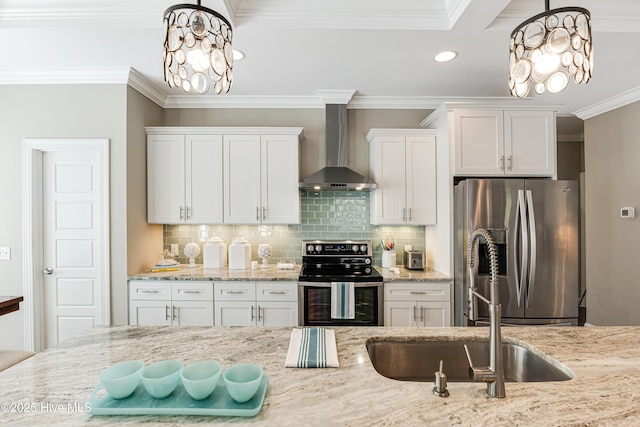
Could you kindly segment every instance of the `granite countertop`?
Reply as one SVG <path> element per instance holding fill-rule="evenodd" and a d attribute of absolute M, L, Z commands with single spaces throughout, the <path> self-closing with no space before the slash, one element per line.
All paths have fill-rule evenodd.
<path fill-rule="evenodd" d="M 129 280 L 169 280 L 218 281 L 293 281 L 297 282 L 300 272 L 301 266 L 297 265 L 291 270 L 278 269 L 276 264 L 271 264 L 265 269 L 260 267 L 255 270 L 249 269 L 241 270 L 237 269 L 231 270 L 227 267 L 218 269 L 204 269 L 202 265 L 191 268 L 186 265 L 181 265 L 179 271 L 175 271 L 155 273 L 148 272 L 129 276 Z"/>
<path fill-rule="evenodd" d="M 231 270 L 227 267 L 219 269 L 204 269 L 201 265 L 191 268 L 181 264 L 180 270 L 160 273 L 151 273 L 151 272 L 136 274 L 129 277 L 130 280 L 180 280 L 233 281 L 298 281 L 301 265 L 296 265 L 293 270 L 279 270 L 275 263 L 265 269 L 261 268 L 254 270 L 249 269 L 243 270 Z M 409 270 L 401 266 L 397 266 L 401 274 L 397 275 L 385 268 L 374 266 L 383 276 L 385 282 L 401 281 L 408 281 L 451 282 L 450 277 L 436 271 L 424 270 Z"/>
<path fill-rule="evenodd" d="M 487 328 L 380 328 L 335 327 L 340 369 L 305 369 L 283 368 L 292 328 L 226 327 L 126 327 L 93 328 L 0 373 L 0 406 L 2 422 L 12 425 L 112 425 L 116 423 L 151 426 L 236 422 L 241 424 L 334 426 L 409 425 L 575 426 L 580 425 L 640 425 L 640 327 L 523 327 L 502 329 L 505 340 L 524 343 L 566 365 L 575 375 L 570 381 L 539 383 L 506 383 L 506 399 L 491 399 L 486 396 L 484 384 L 477 383 L 449 383 L 450 398 L 440 398 L 432 395 L 432 383 L 404 382 L 384 378 L 375 371 L 367 355 L 365 340 L 374 337 L 408 337 L 437 339 L 487 337 Z M 84 404 L 98 381 L 98 372 L 114 363 L 130 359 L 139 359 L 149 363 L 166 358 L 179 358 L 186 364 L 203 359 L 217 359 L 225 368 L 237 362 L 255 362 L 263 365 L 270 380 L 263 407 L 254 418 L 163 416 L 91 416 L 75 408 Z"/>
<path fill-rule="evenodd" d="M 437 271 L 431 270 L 411 270 L 407 269 L 403 266 L 396 266 L 401 274 L 395 274 L 389 269 L 376 266 L 375 268 L 384 276 L 384 282 L 391 282 L 395 281 L 402 282 L 408 282 L 412 281 L 423 282 L 451 282 L 453 278 Z"/>

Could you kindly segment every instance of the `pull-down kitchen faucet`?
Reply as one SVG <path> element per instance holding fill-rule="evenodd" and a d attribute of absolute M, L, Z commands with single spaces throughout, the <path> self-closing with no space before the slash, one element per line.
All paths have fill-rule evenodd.
<path fill-rule="evenodd" d="M 477 320 L 476 297 L 488 304 L 490 317 L 490 333 L 489 337 L 490 357 L 489 367 L 474 367 L 466 344 L 465 351 L 470 365 L 469 372 L 470 378 L 478 382 L 487 382 L 487 393 L 490 397 L 505 398 L 505 385 L 501 329 L 501 306 L 498 295 L 498 269 L 497 248 L 491 235 L 486 229 L 477 229 L 470 236 L 467 249 L 467 262 L 470 272 L 473 268 L 473 245 L 480 236 L 486 241 L 490 265 L 490 300 L 479 294 L 473 284 L 473 274 L 470 274 L 469 301 L 470 301 L 469 314 L 469 320 Z"/>

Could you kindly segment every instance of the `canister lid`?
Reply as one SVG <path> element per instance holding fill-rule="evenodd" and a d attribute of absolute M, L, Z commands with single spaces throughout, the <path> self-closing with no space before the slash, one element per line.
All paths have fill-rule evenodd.
<path fill-rule="evenodd" d="M 224 242 L 221 238 L 217 236 L 213 236 L 207 241 L 206 245 L 212 246 L 214 245 L 219 246 L 224 245 Z"/>
<path fill-rule="evenodd" d="M 233 246 L 240 245 L 244 246 L 248 246 L 250 245 L 249 241 L 248 241 L 242 237 L 237 237 L 239 238 L 234 239 L 231 244 Z"/>

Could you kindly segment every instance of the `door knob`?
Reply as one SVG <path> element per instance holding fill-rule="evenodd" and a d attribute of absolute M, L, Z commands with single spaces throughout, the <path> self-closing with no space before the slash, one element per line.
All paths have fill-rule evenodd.
<path fill-rule="evenodd" d="M 44 269 L 44 273 L 49 275 L 53 274 L 54 271 L 53 268 L 49 267 L 47 267 Z"/>

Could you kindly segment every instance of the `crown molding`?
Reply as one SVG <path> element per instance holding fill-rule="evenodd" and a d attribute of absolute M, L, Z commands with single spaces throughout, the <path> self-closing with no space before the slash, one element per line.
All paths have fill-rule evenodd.
<path fill-rule="evenodd" d="M 635 102 L 640 101 L 640 85 L 638 87 L 631 89 L 620 94 L 609 98 L 576 111 L 572 113 L 579 118 L 585 120 L 630 104 Z"/>
<path fill-rule="evenodd" d="M 318 90 L 317 95 L 320 100 L 324 105 L 331 104 L 349 104 L 354 95 L 356 91 L 354 90 Z"/>
<path fill-rule="evenodd" d="M 160 90 L 157 86 L 151 83 L 149 79 L 145 78 L 143 75 L 133 68 L 131 68 L 128 75 L 127 84 L 161 107 L 165 108 L 166 96 L 164 92 Z"/>
<path fill-rule="evenodd" d="M 21 85 L 44 84 L 127 84 L 130 71 L 130 67 L 93 68 L 89 69 L 75 68 L 57 68 L 51 69 L 35 68 L 33 69 L 8 67 L 0 69 L 0 85 Z"/>

